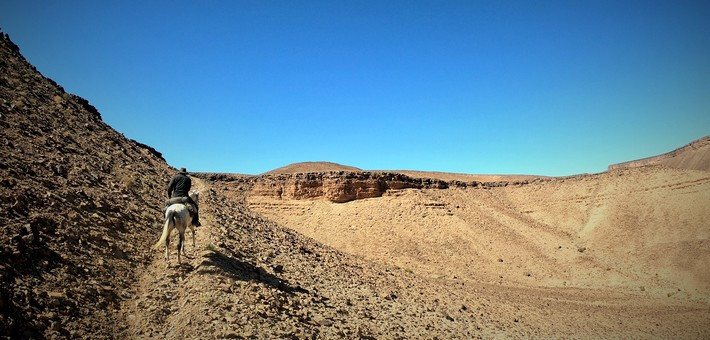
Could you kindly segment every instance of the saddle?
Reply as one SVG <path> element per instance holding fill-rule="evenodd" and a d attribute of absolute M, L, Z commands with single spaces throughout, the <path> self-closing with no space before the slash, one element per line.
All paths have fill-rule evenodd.
<path fill-rule="evenodd" d="M 167 199 L 165 202 L 165 206 L 166 208 L 173 204 L 181 204 L 185 205 L 188 210 L 190 214 L 195 214 L 197 210 L 197 208 L 194 204 L 190 203 L 190 199 L 187 197 L 172 197 L 174 198 Z"/>

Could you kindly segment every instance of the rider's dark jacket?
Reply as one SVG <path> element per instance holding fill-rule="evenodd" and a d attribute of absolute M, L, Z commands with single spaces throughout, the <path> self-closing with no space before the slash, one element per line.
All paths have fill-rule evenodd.
<path fill-rule="evenodd" d="M 189 191 L 191 188 L 191 180 L 185 172 L 178 172 L 171 180 L 168 186 L 168 198 L 177 197 L 189 197 Z"/>

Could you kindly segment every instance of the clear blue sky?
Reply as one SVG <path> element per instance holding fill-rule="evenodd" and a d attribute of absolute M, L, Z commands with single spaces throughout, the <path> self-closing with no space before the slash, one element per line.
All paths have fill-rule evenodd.
<path fill-rule="evenodd" d="M 88 99 L 117 131 L 160 150 L 171 165 L 196 170 L 255 174 L 298 161 L 331 161 L 367 169 L 408 169 L 471 173 L 560 175 L 604 171 L 609 164 L 664 153 L 710 133 L 710 1 L 220 1 L 5 1 L 0 2 L 0 26 L 19 46 L 27 59 L 68 91 Z"/>

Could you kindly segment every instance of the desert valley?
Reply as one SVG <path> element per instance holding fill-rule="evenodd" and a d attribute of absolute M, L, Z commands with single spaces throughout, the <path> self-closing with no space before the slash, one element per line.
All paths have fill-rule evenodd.
<path fill-rule="evenodd" d="M 180 266 L 174 256 L 167 267 L 161 251 L 152 248 L 162 232 L 165 186 L 176 170 L 154 148 L 125 137 L 102 121 L 100 113 L 85 99 L 69 93 L 30 64 L 6 34 L 1 35 L 0 48 L 0 338 L 494 338 L 710 338 L 710 135 L 662 155 L 609 166 L 608 172 L 561 177 L 459 174 L 400 170 L 367 170 L 326 162 L 297 163 L 256 176 L 216 173 L 192 173 L 194 189 L 200 190 L 200 210 L 203 226 L 197 229 L 195 240 L 187 233 L 186 258 Z"/>

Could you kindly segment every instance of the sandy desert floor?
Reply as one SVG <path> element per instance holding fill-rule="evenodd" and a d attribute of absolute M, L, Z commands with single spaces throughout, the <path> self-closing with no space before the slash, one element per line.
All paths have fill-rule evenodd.
<path fill-rule="evenodd" d="M 599 174 L 538 181 L 526 185 L 492 188 L 440 189 L 388 191 L 385 196 L 340 204 L 319 200 L 283 200 L 252 196 L 247 199 L 250 208 L 265 217 L 342 251 L 381 264 L 391 266 L 449 287 L 457 287 L 454 298 L 465 300 L 469 293 L 464 287 L 484 289 L 502 305 L 520 305 L 549 314 L 550 320 L 538 319 L 535 327 L 564 331 L 570 324 L 589 318 L 606 328 L 600 335 L 629 335 L 627 323 L 648 328 L 635 335 L 659 335 L 683 322 L 692 335 L 708 334 L 710 310 L 710 210 L 710 172 L 659 167 L 642 167 Z M 554 317 L 568 320 L 556 324 Z"/>

